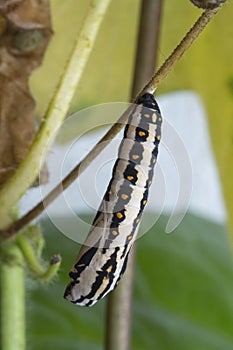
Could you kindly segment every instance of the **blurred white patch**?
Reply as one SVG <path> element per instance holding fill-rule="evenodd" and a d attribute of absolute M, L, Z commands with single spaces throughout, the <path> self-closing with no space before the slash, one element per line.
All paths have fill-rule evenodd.
<path fill-rule="evenodd" d="M 226 212 L 217 168 L 211 145 L 206 114 L 203 104 L 199 96 L 193 92 L 183 91 L 162 96 L 158 99 L 164 117 L 176 130 L 184 144 L 191 161 L 193 175 L 192 176 L 192 194 L 189 206 L 189 211 L 209 219 L 222 223 L 226 222 Z M 173 204 L 176 190 L 174 184 L 174 173 L 171 173 L 167 167 L 168 160 L 161 149 L 160 160 L 162 168 L 166 169 L 167 178 L 166 187 L 166 200 L 165 207 L 167 212 L 170 212 Z M 176 158 L 176 163 L 182 163 L 182 155 L 177 151 Z M 185 177 L 186 169 L 183 169 Z M 181 186 L 186 184 L 184 182 Z"/>
<path fill-rule="evenodd" d="M 162 137 L 159 152 L 158 162 L 146 210 L 152 212 L 156 221 L 161 212 L 169 214 L 170 218 L 167 227 L 168 232 L 172 231 L 179 223 L 187 211 L 220 223 L 225 223 L 226 215 L 217 168 L 211 147 L 205 111 L 200 99 L 194 92 L 182 91 L 161 96 L 157 98 L 164 121 Z M 73 184 L 46 209 L 50 219 L 63 231 L 67 229 L 62 226 L 62 217 L 72 217 L 73 221 L 79 220 L 78 214 L 92 212 L 98 209 L 99 204 L 111 177 L 112 167 L 117 157 L 117 151 L 122 135 L 122 131 L 110 144 L 93 162 Z M 98 141 L 106 131 L 106 127 L 99 131 L 87 134 L 64 145 L 55 144 L 52 149 L 47 159 L 50 176 L 49 184 L 28 191 L 20 202 L 21 212 L 25 213 L 45 196 L 89 151 Z M 121 112 L 126 108 L 127 104 L 120 103 L 95 106 L 68 119 L 67 123 L 75 123 L 73 128 L 77 128 L 77 118 L 85 118 L 85 113 L 94 113 L 94 126 L 98 126 L 98 113 L 106 113 L 106 120 L 108 120 L 109 109 L 113 108 L 115 116 L 120 116 Z M 73 236 L 76 232 L 70 232 L 69 237 Z M 147 223 L 148 228 L 155 222 Z"/>

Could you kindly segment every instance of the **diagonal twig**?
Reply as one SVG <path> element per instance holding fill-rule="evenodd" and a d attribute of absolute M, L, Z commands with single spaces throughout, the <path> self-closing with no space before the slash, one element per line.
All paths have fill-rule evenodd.
<path fill-rule="evenodd" d="M 2 236 L 5 238 L 9 238 L 15 236 L 17 232 L 27 225 L 32 220 L 38 216 L 43 211 L 45 206 L 47 206 L 78 177 L 107 145 L 126 123 L 131 108 L 128 108 L 119 119 L 109 130 L 89 153 L 47 196 L 39 203 L 20 219 L 16 221 L 6 229 L 4 231 Z M 156 89 L 167 76 L 186 51 L 191 45 L 195 41 L 217 12 L 219 11 L 220 7 L 212 10 L 206 10 L 199 18 L 177 47 L 145 86 L 139 93 L 137 97 L 132 101 L 134 102 L 138 97 L 146 92 L 154 93 Z"/>

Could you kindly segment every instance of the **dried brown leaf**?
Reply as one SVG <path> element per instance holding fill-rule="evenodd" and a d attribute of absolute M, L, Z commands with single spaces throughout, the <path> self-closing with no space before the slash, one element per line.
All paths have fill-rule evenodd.
<path fill-rule="evenodd" d="M 35 103 L 29 89 L 28 82 L 30 76 L 33 70 L 40 66 L 47 46 L 52 34 L 49 3 L 47 0 L 42 1 L 38 0 L 12 0 L 6 1 L 0 0 L 0 13 L 1 17 L 0 26 L 0 129 L 0 183 L 4 183 L 14 172 L 27 153 L 35 135 L 34 115 Z"/>

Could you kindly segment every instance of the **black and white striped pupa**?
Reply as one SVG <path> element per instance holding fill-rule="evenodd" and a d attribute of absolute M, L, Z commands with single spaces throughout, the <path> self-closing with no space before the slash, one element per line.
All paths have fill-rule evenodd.
<path fill-rule="evenodd" d="M 147 201 L 149 189 L 152 181 L 154 169 L 158 153 L 158 148 L 161 136 L 161 129 L 162 117 L 158 106 L 152 94 L 147 93 L 138 99 L 131 112 L 126 126 L 124 130 L 124 136 L 119 148 L 118 157 L 114 165 L 111 179 L 105 194 L 87 237 L 69 274 L 71 281 L 67 287 L 64 296 L 68 300 L 78 305 L 91 306 L 116 287 L 126 268 L 128 255 L 136 236 L 143 211 Z"/>

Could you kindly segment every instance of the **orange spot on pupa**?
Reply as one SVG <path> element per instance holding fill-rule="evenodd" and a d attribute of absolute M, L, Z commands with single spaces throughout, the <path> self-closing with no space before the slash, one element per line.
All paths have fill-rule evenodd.
<path fill-rule="evenodd" d="M 123 214 L 119 212 L 116 214 L 119 219 L 121 219 L 123 216 Z"/>
<path fill-rule="evenodd" d="M 132 239 L 132 235 L 131 235 L 126 238 L 129 240 L 131 240 Z"/>
<path fill-rule="evenodd" d="M 144 114 L 145 119 L 146 118 L 150 118 L 150 115 L 148 114 Z"/>
<path fill-rule="evenodd" d="M 115 230 L 113 230 L 112 233 L 112 235 L 116 236 L 117 234 L 118 236 L 118 232 Z"/>
<path fill-rule="evenodd" d="M 147 202 L 147 200 L 144 200 L 143 203 L 144 206 Z"/>
<path fill-rule="evenodd" d="M 130 181 L 134 179 L 134 177 L 132 176 L 127 176 L 127 179 Z"/>
<path fill-rule="evenodd" d="M 122 194 L 121 197 L 124 201 L 125 200 L 128 198 L 128 195 L 124 194 Z"/>
<path fill-rule="evenodd" d="M 152 116 L 152 121 L 155 123 L 157 119 L 157 116 L 154 112 Z"/>
<path fill-rule="evenodd" d="M 139 155 L 135 154 L 131 156 L 133 157 L 132 158 L 135 160 L 139 158 Z"/>
<path fill-rule="evenodd" d="M 107 269 L 106 271 L 110 273 L 112 270 L 113 266 L 111 264 Z"/>
<path fill-rule="evenodd" d="M 141 131 L 140 130 L 138 134 L 140 135 L 138 136 L 145 136 L 146 135 L 145 132 Z"/>

